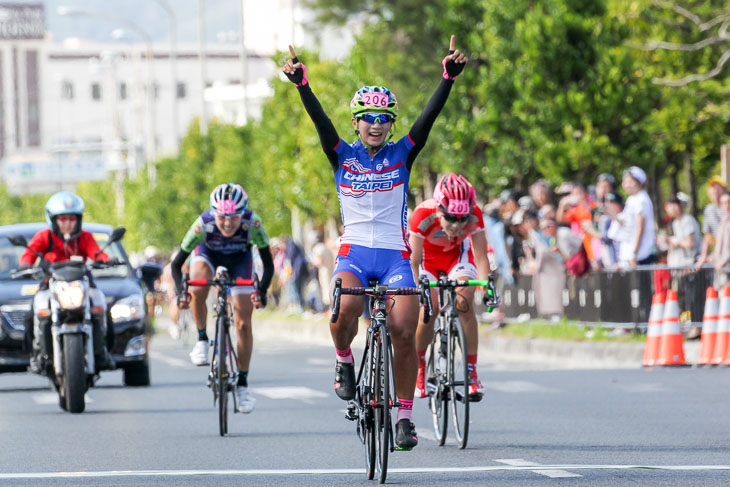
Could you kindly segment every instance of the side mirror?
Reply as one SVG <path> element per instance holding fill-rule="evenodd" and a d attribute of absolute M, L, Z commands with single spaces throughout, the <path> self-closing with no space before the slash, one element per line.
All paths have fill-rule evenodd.
<path fill-rule="evenodd" d="M 123 237 L 126 232 L 126 228 L 122 227 L 119 227 L 114 229 L 111 233 L 109 237 L 108 242 L 114 242 L 119 241 Z"/>
<path fill-rule="evenodd" d="M 10 242 L 15 246 L 22 247 L 27 247 L 28 243 L 25 237 L 21 235 L 8 235 L 7 237 Z"/>

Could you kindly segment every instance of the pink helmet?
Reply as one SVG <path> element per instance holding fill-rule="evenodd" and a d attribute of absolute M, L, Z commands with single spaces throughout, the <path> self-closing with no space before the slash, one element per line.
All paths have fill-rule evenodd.
<path fill-rule="evenodd" d="M 433 196 L 440 208 L 448 214 L 459 215 L 466 215 L 471 213 L 476 203 L 476 194 L 475 190 L 469 181 L 461 175 L 451 173 L 442 177 L 435 187 Z"/>

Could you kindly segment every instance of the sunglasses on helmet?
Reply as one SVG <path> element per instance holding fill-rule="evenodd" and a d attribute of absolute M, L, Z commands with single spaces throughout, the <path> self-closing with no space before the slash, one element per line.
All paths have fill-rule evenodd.
<path fill-rule="evenodd" d="M 358 117 L 359 120 L 362 120 L 370 124 L 378 123 L 383 124 L 394 121 L 393 117 L 387 114 L 381 113 L 367 113 Z"/>

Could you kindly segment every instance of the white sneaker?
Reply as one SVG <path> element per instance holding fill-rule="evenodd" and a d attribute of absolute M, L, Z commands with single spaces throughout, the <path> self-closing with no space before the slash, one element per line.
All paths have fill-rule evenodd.
<path fill-rule="evenodd" d="M 238 412 L 245 413 L 249 413 L 253 411 L 256 399 L 250 394 L 248 387 L 240 386 L 236 386 L 237 406 Z"/>
<path fill-rule="evenodd" d="M 209 344 L 207 340 L 198 340 L 195 344 L 193 350 L 189 353 L 190 357 L 193 364 L 199 366 L 208 365 L 208 358 Z"/>

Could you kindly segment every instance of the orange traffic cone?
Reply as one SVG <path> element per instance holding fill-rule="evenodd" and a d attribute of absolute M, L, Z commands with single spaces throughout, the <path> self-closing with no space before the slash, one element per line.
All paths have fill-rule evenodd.
<path fill-rule="evenodd" d="M 727 285 L 722 288 L 722 296 L 720 302 L 718 324 L 714 349 L 711 360 L 711 364 L 722 364 L 728 356 L 728 338 L 730 334 L 730 285 Z"/>
<path fill-rule="evenodd" d="M 719 306 L 718 299 L 718 294 L 714 287 L 707 287 L 702 330 L 700 351 L 698 361 L 698 365 L 703 365 L 710 364 L 713 356 L 716 339 L 718 320 L 718 310 Z"/>
<path fill-rule="evenodd" d="M 655 365 L 658 357 L 660 341 L 662 333 L 662 327 L 665 299 L 664 293 L 659 292 L 654 294 L 652 301 L 648 323 L 643 361 L 643 366 L 650 366 Z"/>
<path fill-rule="evenodd" d="M 683 339 L 679 317 L 679 309 L 677 292 L 671 289 L 667 291 L 666 296 L 662 329 L 662 335 L 660 340 L 659 355 L 657 361 L 657 365 L 685 365 L 685 360 L 683 346 Z"/>

